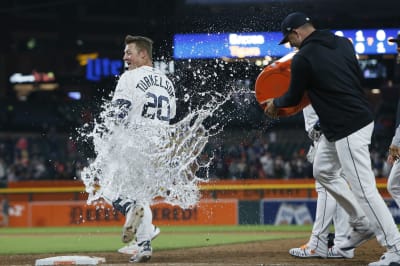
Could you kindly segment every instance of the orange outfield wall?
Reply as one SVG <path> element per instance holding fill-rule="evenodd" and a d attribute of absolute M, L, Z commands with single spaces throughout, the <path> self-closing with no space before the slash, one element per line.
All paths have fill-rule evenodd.
<path fill-rule="evenodd" d="M 87 197 L 82 182 L 78 181 L 23 181 L 9 184 L 8 188 L 0 188 L 0 200 L 8 198 L 10 206 L 9 224 L 13 227 L 47 226 L 106 225 L 122 225 L 124 219 L 113 211 L 110 205 L 97 207 L 92 205 L 88 206 L 85 201 Z M 307 198 L 316 198 L 315 179 L 303 179 L 281 180 L 262 179 L 264 180 L 239 180 L 215 181 L 199 184 L 202 196 L 200 203 L 194 209 L 186 210 L 165 204 L 157 204 L 153 206 L 154 222 L 161 225 L 184 225 L 207 224 L 218 224 L 225 225 L 238 223 L 238 200 L 258 200 L 276 198 L 284 199 Z M 386 189 L 387 178 L 376 178 L 378 188 L 383 197 L 390 197 Z"/>
<path fill-rule="evenodd" d="M 9 227 L 36 227 L 59 226 L 100 226 L 115 225 L 122 226 L 125 219 L 120 213 L 114 211 L 110 205 L 105 204 L 91 205 L 87 205 L 85 201 L 39 201 L 35 202 L 10 202 Z M 238 222 L 238 200 L 202 200 L 193 209 L 185 209 L 163 203 L 156 204 L 152 206 L 153 218 L 153 223 L 157 225 L 205 225 L 209 224 L 218 225 L 236 225 Z"/>

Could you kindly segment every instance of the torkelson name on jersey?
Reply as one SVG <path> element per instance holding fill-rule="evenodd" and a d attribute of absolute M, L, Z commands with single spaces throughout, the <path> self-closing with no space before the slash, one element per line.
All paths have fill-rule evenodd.
<path fill-rule="evenodd" d="M 170 81 L 158 75 L 149 75 L 144 77 L 138 82 L 138 83 L 136 87 L 144 92 L 150 87 L 152 86 L 156 86 L 164 88 L 168 93 L 171 97 L 174 97 L 174 89 Z"/>

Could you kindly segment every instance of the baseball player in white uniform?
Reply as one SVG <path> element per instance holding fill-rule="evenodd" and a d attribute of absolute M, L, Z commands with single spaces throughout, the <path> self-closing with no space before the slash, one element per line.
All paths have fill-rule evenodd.
<path fill-rule="evenodd" d="M 347 235 L 350 233 L 351 229 L 348 222 L 349 217 L 345 211 L 318 181 L 316 181 L 317 200 L 316 211 L 316 215 L 309 241 L 305 244 L 298 248 L 293 248 L 288 251 L 293 256 L 303 258 L 319 257 L 328 258 L 354 258 L 354 249 L 343 251 L 336 247 L 338 246 L 347 239 Z M 322 133 L 319 127 L 318 117 L 313 108 L 312 105 L 309 105 L 303 109 L 303 113 L 305 122 L 305 128 L 313 142 L 307 155 L 307 159 L 313 164 L 315 152 L 318 148 L 319 150 L 318 143 Z M 335 227 L 335 235 L 334 244 L 332 247 L 328 247 L 328 240 L 329 228 L 332 223 L 332 220 Z"/>
<path fill-rule="evenodd" d="M 154 128 L 158 130 L 164 125 L 169 125 L 170 120 L 175 117 L 176 111 L 176 105 L 175 90 L 172 82 L 161 72 L 153 67 L 152 58 L 152 47 L 153 41 L 147 37 L 127 35 L 125 39 L 125 46 L 123 59 L 128 69 L 123 73 L 118 81 L 115 92 L 113 96 L 112 103 L 117 106 L 118 111 L 115 115 L 117 121 L 121 121 L 130 125 L 154 125 Z M 131 246 L 119 250 L 123 253 L 128 253 L 132 252 L 133 256 L 131 257 L 130 262 L 146 262 L 151 258 L 152 254 L 151 240 L 159 234 L 159 229 L 152 224 L 152 212 L 148 202 L 141 202 L 132 195 L 132 198 L 113 198 L 115 195 L 105 195 L 115 208 L 127 217 L 123 226 L 122 241 L 126 243 L 136 240 L 137 246 L 135 246 L 133 242 Z"/>

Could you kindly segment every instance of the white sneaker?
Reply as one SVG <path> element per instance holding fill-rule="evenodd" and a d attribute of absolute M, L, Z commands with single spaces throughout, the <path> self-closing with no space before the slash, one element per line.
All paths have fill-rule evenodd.
<path fill-rule="evenodd" d="M 400 254 L 395 252 L 385 252 L 381 257 L 379 261 L 373 262 L 368 264 L 368 266 L 400 266 Z"/>
<path fill-rule="evenodd" d="M 132 241 L 131 243 L 119 249 L 118 250 L 119 253 L 130 255 L 136 255 L 139 251 L 139 246 L 138 246 L 136 241 Z M 154 225 L 154 229 L 152 233 L 151 240 L 155 239 L 160 233 L 160 231 L 159 227 L 155 226 Z"/>
<path fill-rule="evenodd" d="M 315 250 L 308 247 L 307 244 L 305 244 L 298 248 L 293 248 L 289 250 L 289 254 L 296 257 L 303 258 L 318 258 L 320 257 L 316 252 Z"/>
<path fill-rule="evenodd" d="M 143 206 L 132 204 L 126 215 L 126 218 L 125 223 L 123 227 L 122 238 L 122 242 L 127 243 L 131 242 L 136 236 L 137 229 L 139 225 L 140 224 L 144 214 L 144 210 Z"/>
<path fill-rule="evenodd" d="M 142 262 L 146 262 L 150 260 L 152 255 L 152 249 L 150 241 L 145 241 L 138 244 L 139 249 L 138 253 L 134 255 L 130 258 L 129 262 L 135 263 Z"/>
<path fill-rule="evenodd" d="M 339 248 L 344 251 L 350 250 L 356 248 L 370 239 L 375 235 L 373 231 L 371 230 L 361 231 L 353 230 L 349 236 L 348 236 L 346 241 L 340 244 Z"/>
<path fill-rule="evenodd" d="M 332 246 L 332 247 L 328 249 L 328 254 L 327 258 L 353 258 L 354 256 L 354 249 L 349 250 L 345 251 L 340 249 L 335 246 Z"/>
<path fill-rule="evenodd" d="M 118 250 L 119 253 L 123 254 L 132 255 L 130 256 L 137 254 L 139 250 L 139 246 L 138 246 L 136 241 L 134 241 L 129 244 L 119 249 Z"/>

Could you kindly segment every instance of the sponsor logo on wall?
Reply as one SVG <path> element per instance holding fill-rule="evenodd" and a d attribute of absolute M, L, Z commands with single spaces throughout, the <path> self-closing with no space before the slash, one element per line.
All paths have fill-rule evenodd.
<path fill-rule="evenodd" d="M 103 222 L 118 221 L 122 220 L 121 216 L 124 216 L 118 212 L 110 207 L 103 207 L 103 208 L 96 206 L 71 206 L 70 213 L 70 224 L 78 224 L 94 222 L 98 222 L 102 221 Z"/>
<path fill-rule="evenodd" d="M 266 200 L 262 202 L 263 218 L 264 224 L 272 224 L 277 225 L 292 224 L 301 225 L 312 224 L 315 218 L 316 203 L 316 199 L 292 200 L 287 200 L 283 199 L 281 200 Z"/>

